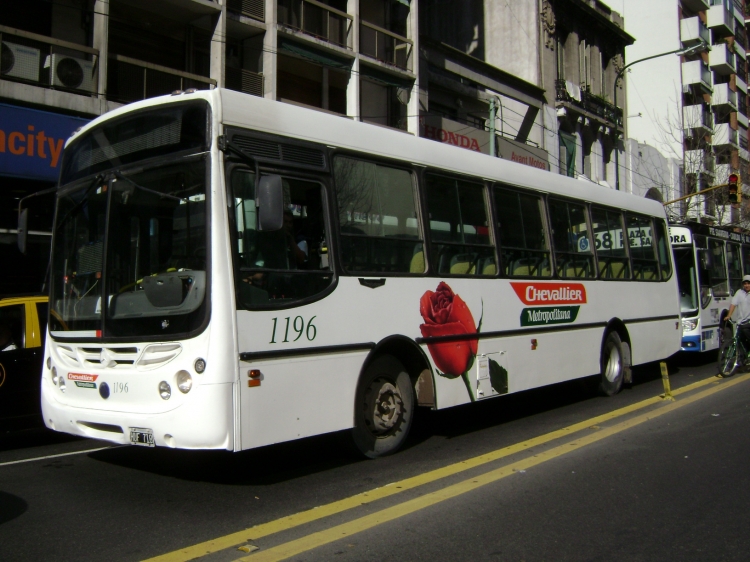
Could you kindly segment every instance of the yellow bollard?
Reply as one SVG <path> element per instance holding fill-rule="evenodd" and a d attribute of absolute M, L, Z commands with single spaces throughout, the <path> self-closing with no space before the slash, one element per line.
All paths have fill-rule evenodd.
<path fill-rule="evenodd" d="M 664 394 L 660 396 L 664 400 L 668 400 L 673 401 L 675 400 L 671 393 L 671 389 L 668 376 L 668 370 L 667 366 L 665 362 L 660 362 L 660 366 L 662 378 L 664 389 Z"/>

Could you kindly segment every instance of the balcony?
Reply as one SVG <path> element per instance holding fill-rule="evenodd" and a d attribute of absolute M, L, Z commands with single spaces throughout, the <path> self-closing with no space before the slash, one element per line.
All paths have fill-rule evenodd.
<path fill-rule="evenodd" d="M 226 68 L 225 83 L 226 87 L 233 90 L 261 97 L 264 95 L 264 86 L 263 75 L 249 70 L 229 67 Z"/>
<path fill-rule="evenodd" d="M 712 90 L 711 83 L 711 73 L 707 65 L 701 60 L 696 60 L 682 63 L 683 88 L 687 88 L 691 86 L 699 86 L 709 92 Z"/>
<path fill-rule="evenodd" d="M 739 92 L 744 92 L 742 93 L 747 94 L 748 90 L 746 82 L 741 78 L 739 74 L 735 75 L 735 81 L 736 87 Z"/>
<path fill-rule="evenodd" d="M 734 11 L 732 5 L 731 0 L 713 0 L 710 8 L 707 13 L 707 25 L 709 29 L 719 36 L 728 36 L 733 34 L 734 30 Z"/>
<path fill-rule="evenodd" d="M 739 57 L 744 61 L 746 58 L 746 52 L 742 45 L 740 41 L 736 40 L 733 43 L 733 47 L 734 51 L 738 57 Z M 743 61 L 737 61 L 739 65 Z"/>
<path fill-rule="evenodd" d="M 710 4 L 709 0 L 682 0 L 682 4 L 689 9 L 694 12 L 705 11 L 709 9 Z"/>
<path fill-rule="evenodd" d="M 711 114 L 703 104 L 697 104 L 699 105 L 683 106 L 683 129 L 687 137 L 700 137 L 710 133 L 712 126 L 712 119 Z"/>
<path fill-rule="evenodd" d="M 699 17 L 695 16 L 690 18 L 682 19 L 680 23 L 680 36 L 682 47 L 687 48 L 703 43 L 710 44 L 710 33 L 708 29 L 703 23 Z"/>
<path fill-rule="evenodd" d="M 413 42 L 407 38 L 368 22 L 360 21 L 360 53 L 384 63 L 392 65 L 404 70 L 413 70 L 412 62 Z"/>
<path fill-rule="evenodd" d="M 738 148 L 738 135 L 736 130 L 731 128 L 730 124 L 726 123 L 715 125 L 712 137 L 712 145 L 716 148 Z"/>
<path fill-rule="evenodd" d="M 584 88 L 579 88 L 571 82 L 564 80 L 556 80 L 556 98 L 558 102 L 565 102 L 574 109 L 582 110 L 590 118 L 597 118 L 605 123 L 609 126 L 615 125 L 620 129 L 623 125 L 623 114 L 622 109 L 615 106 L 603 98 L 592 94 Z"/>
<path fill-rule="evenodd" d="M 716 84 L 714 88 L 711 100 L 711 105 L 716 109 L 720 109 L 733 111 L 737 111 L 737 92 L 730 89 L 728 84 Z"/>
<path fill-rule="evenodd" d="M 738 113 L 736 115 L 738 124 L 742 127 L 747 128 L 749 124 L 747 116 L 740 112 L 736 112 Z"/>
<path fill-rule="evenodd" d="M 706 150 L 688 150 L 684 151 L 684 168 L 686 174 L 700 174 L 704 176 L 713 176 L 715 167 L 713 156 L 705 151 Z"/>
<path fill-rule="evenodd" d="M 61 90 L 90 95 L 98 93 L 98 50 L 85 46 L 0 25 L 0 39 L 2 46 L 2 67 L 0 71 L 0 79 L 29 84 L 49 89 Z M 71 50 L 77 54 L 71 55 Z"/>
<path fill-rule="evenodd" d="M 280 25 L 312 36 L 323 41 L 348 49 L 352 48 L 351 42 L 353 17 L 342 11 L 315 0 L 278 0 L 278 21 Z"/>
<path fill-rule="evenodd" d="M 168 94 L 176 90 L 184 90 L 189 88 L 202 89 L 209 89 L 216 84 L 216 80 L 190 73 L 111 53 L 109 57 L 107 76 L 107 96 L 110 100 L 122 103 L 127 103 L 152 97 Z"/>
<path fill-rule="evenodd" d="M 226 4 L 228 9 L 241 15 L 261 21 L 265 21 L 265 0 L 227 0 Z"/>
<path fill-rule="evenodd" d="M 715 45 L 714 44 L 709 54 L 709 65 L 711 70 L 720 74 L 732 74 L 736 73 L 736 69 L 735 56 L 726 43 Z"/>

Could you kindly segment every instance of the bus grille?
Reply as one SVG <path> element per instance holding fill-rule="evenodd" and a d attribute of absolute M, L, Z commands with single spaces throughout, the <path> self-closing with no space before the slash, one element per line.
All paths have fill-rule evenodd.
<path fill-rule="evenodd" d="M 141 352 L 137 347 L 98 346 L 84 345 L 80 346 L 70 345 L 56 345 L 57 352 L 62 361 L 71 367 L 94 367 L 106 369 L 110 369 L 134 367 L 139 370 L 148 370 L 156 368 L 167 363 L 179 355 L 182 349 L 180 343 L 162 343 L 146 345 Z"/>

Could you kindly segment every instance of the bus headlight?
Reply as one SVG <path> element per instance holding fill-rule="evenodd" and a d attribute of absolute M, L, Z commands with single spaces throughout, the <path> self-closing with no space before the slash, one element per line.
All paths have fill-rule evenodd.
<path fill-rule="evenodd" d="M 169 384 L 165 381 L 161 381 L 159 384 L 159 391 L 160 397 L 164 400 L 168 400 L 171 396 L 171 388 Z"/>
<path fill-rule="evenodd" d="M 64 392 L 65 392 L 66 388 L 66 384 L 65 379 L 63 376 L 59 376 L 57 380 L 58 380 L 58 385 L 61 391 Z"/>
<path fill-rule="evenodd" d="M 692 331 L 696 329 L 697 325 L 697 319 L 682 319 L 682 321 L 683 333 Z"/>
<path fill-rule="evenodd" d="M 202 374 L 205 371 L 206 365 L 205 359 L 199 358 L 195 360 L 194 366 L 195 370 L 198 374 Z"/>
<path fill-rule="evenodd" d="M 176 377 L 178 389 L 184 394 L 187 394 L 191 390 L 192 386 L 192 377 L 186 370 L 182 370 L 177 373 Z"/>
<path fill-rule="evenodd" d="M 51 375 L 52 383 L 55 385 L 57 385 L 58 381 L 58 376 L 56 367 L 52 367 L 51 371 Z"/>

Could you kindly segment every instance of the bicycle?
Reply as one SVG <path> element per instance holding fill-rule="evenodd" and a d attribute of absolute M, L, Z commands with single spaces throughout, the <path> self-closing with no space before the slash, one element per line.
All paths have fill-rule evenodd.
<path fill-rule="evenodd" d="M 718 362 L 719 374 L 724 377 L 730 377 L 741 367 L 747 370 L 750 357 L 747 350 L 740 337 L 741 332 L 740 327 L 748 323 L 737 324 L 727 319 L 727 323 L 732 325 L 734 333 L 730 340 L 723 342 L 719 350 Z"/>

